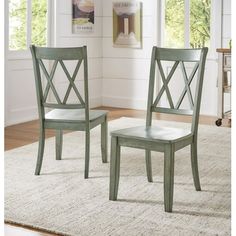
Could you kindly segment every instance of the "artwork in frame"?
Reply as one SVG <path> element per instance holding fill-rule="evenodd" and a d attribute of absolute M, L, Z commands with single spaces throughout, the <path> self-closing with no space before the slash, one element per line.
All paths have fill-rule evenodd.
<path fill-rule="evenodd" d="M 113 46 L 116 47 L 142 48 L 142 27 L 141 23 L 142 13 L 142 4 L 140 1 L 132 0 L 127 1 L 129 0 L 123 1 L 117 1 L 113 2 Z"/>
<path fill-rule="evenodd" d="M 93 31 L 94 27 L 94 0 L 72 0 L 72 33 L 91 32 Z"/>

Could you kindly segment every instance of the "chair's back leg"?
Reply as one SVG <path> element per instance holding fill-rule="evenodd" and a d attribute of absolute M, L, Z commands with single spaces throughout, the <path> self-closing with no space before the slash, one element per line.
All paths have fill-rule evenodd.
<path fill-rule="evenodd" d="M 44 128 L 40 127 L 39 143 L 38 150 L 37 162 L 36 164 L 35 175 L 39 175 L 41 170 L 43 157 L 44 152 L 45 140 L 45 132 Z"/>
<path fill-rule="evenodd" d="M 111 149 L 110 168 L 110 180 L 109 195 L 109 199 L 112 200 L 117 200 L 118 190 L 119 181 L 120 171 L 120 147 L 118 144 L 118 138 L 116 137 L 112 137 L 111 142 Z"/>
<path fill-rule="evenodd" d="M 101 125 L 101 145 L 102 161 L 103 163 L 107 163 L 107 159 L 108 153 L 107 149 L 108 135 L 107 120 L 107 116 L 106 114 L 105 120 Z"/>
<path fill-rule="evenodd" d="M 85 167 L 84 178 L 87 179 L 89 174 L 89 167 L 90 151 L 90 130 L 88 129 L 86 129 L 85 134 Z"/>
<path fill-rule="evenodd" d="M 191 162 L 193 178 L 194 182 L 195 188 L 197 191 L 201 191 L 200 181 L 199 176 L 198 168 L 197 151 L 197 142 L 195 139 L 191 145 Z"/>
<path fill-rule="evenodd" d="M 167 144 L 165 145 L 164 160 L 164 201 L 165 211 L 168 212 L 172 212 L 173 198 L 174 179 L 174 145 L 172 144 Z"/>
<path fill-rule="evenodd" d="M 152 170 L 151 157 L 151 151 L 149 150 L 145 150 L 146 167 L 146 169 L 148 182 L 153 182 L 152 174 Z"/>

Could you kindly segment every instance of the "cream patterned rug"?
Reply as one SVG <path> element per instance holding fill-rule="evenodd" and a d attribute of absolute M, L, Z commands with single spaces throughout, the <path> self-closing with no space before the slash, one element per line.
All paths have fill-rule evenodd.
<path fill-rule="evenodd" d="M 54 138 L 47 139 L 45 147 L 45 153 L 41 176 L 34 176 L 34 171 L 38 145 L 36 143 L 5 152 L 5 221 L 12 222 L 46 230 L 64 235 L 83 236 L 102 236 L 108 235 L 137 236 L 141 235 L 150 236 L 161 236 L 230 235 L 231 225 L 231 192 L 230 183 L 231 179 L 230 168 L 230 128 L 199 125 L 199 169 L 202 188 L 201 192 L 195 191 L 192 178 L 190 162 L 190 152 L 189 147 L 176 152 L 175 165 L 175 180 L 173 213 L 165 213 L 163 202 L 163 153 L 152 153 L 154 183 L 148 183 L 146 177 L 144 151 L 130 148 L 122 148 L 121 155 L 121 173 L 118 197 L 116 202 L 108 200 L 109 174 L 109 164 L 102 164 L 100 150 L 100 126 L 91 131 L 91 147 L 90 178 L 86 180 L 83 178 L 84 172 L 84 132 L 75 132 L 64 135 L 63 160 L 55 161 Z M 143 119 L 122 118 L 109 122 L 109 130 L 146 124 Z M 172 123 L 177 128 L 187 124 L 179 123 Z M 163 121 L 154 121 L 164 125 L 170 123 Z"/>

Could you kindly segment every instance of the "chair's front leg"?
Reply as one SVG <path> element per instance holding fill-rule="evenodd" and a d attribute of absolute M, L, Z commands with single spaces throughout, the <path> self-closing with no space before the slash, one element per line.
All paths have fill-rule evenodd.
<path fill-rule="evenodd" d="M 120 171 L 120 147 L 118 143 L 118 138 L 116 137 L 112 137 L 111 140 L 111 148 L 110 167 L 110 179 L 109 196 L 109 200 L 117 200 L 118 190 L 119 181 Z"/>
<path fill-rule="evenodd" d="M 56 130 L 56 160 L 61 160 L 62 150 L 62 145 L 63 131 L 61 130 Z"/>
<path fill-rule="evenodd" d="M 148 182 L 153 182 L 152 174 L 152 170 L 151 157 L 151 151 L 149 150 L 145 150 L 146 167 L 146 169 Z"/>
<path fill-rule="evenodd" d="M 89 167 L 90 151 L 90 130 L 86 130 L 85 133 L 85 167 L 84 178 L 87 179 L 89 174 Z"/>
<path fill-rule="evenodd" d="M 107 163 L 108 149 L 107 151 L 108 133 L 107 125 L 108 127 L 107 120 L 107 116 L 106 114 L 105 120 L 101 125 L 101 145 L 102 161 L 103 163 Z"/>
<path fill-rule="evenodd" d="M 199 176 L 198 168 L 197 151 L 197 141 L 194 141 L 191 145 L 191 162 L 193 178 L 194 182 L 195 188 L 197 191 L 201 191 L 200 181 Z"/>
<path fill-rule="evenodd" d="M 164 199 L 165 211 L 168 212 L 172 212 L 173 198 L 174 179 L 174 145 L 171 144 L 167 145 L 166 143 L 165 147 L 164 158 Z"/>
<path fill-rule="evenodd" d="M 39 175 L 41 170 L 43 157 L 44 152 L 45 140 L 45 132 L 44 128 L 40 128 L 39 144 L 38 149 L 37 163 L 36 164 L 35 175 Z"/>

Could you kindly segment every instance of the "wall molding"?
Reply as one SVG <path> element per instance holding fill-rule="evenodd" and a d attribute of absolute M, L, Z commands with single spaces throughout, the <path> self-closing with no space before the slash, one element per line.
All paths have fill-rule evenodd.
<path fill-rule="evenodd" d="M 38 119 L 38 110 L 37 106 L 32 106 L 28 107 L 14 109 L 11 109 L 9 112 L 8 116 L 9 118 L 5 120 L 5 127 L 8 126 L 17 124 L 30 121 L 33 120 Z"/>
<path fill-rule="evenodd" d="M 94 97 L 89 99 L 90 107 L 91 108 L 99 107 L 103 105 L 102 102 L 102 96 L 98 96 L 100 97 Z"/>

